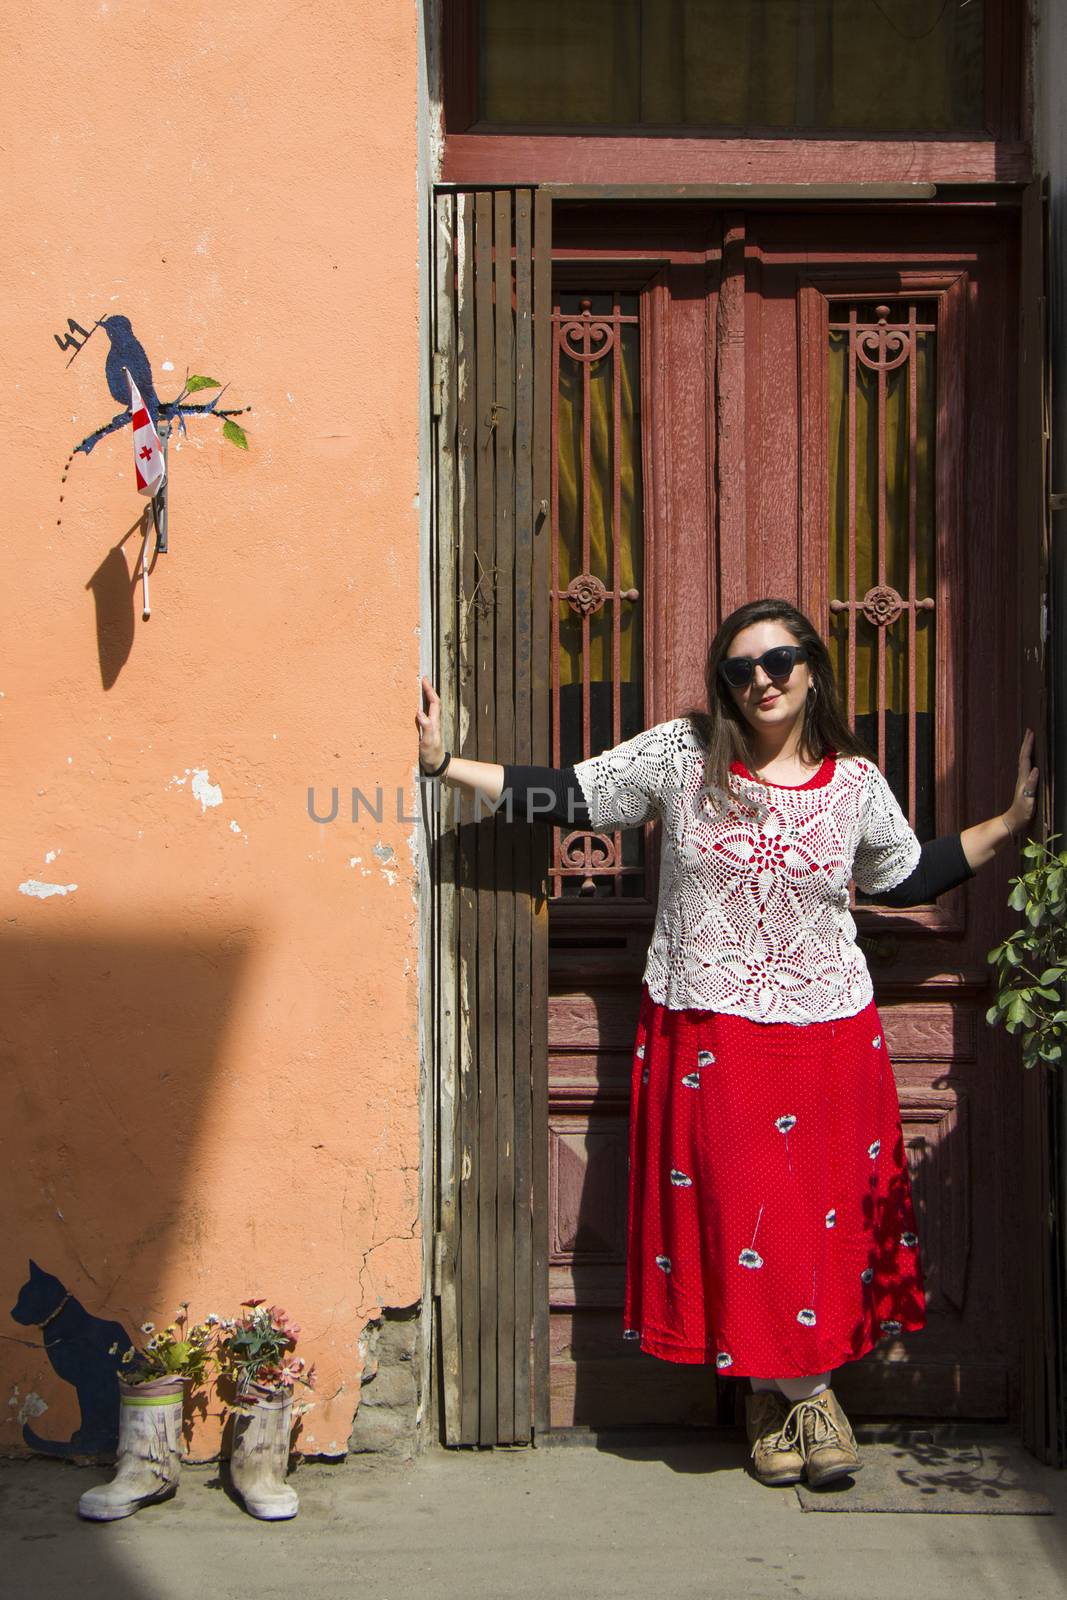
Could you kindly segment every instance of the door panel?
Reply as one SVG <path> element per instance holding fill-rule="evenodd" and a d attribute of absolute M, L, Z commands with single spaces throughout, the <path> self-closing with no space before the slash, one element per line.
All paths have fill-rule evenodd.
<path fill-rule="evenodd" d="M 845 699 L 921 838 L 946 833 L 1003 808 L 1019 741 L 1012 543 L 1014 356 L 1008 337 L 1017 288 L 1014 220 L 992 209 L 718 212 L 685 207 L 603 212 L 556 203 L 556 293 L 623 289 L 640 304 L 643 548 L 632 581 L 643 596 L 643 727 L 701 701 L 704 653 L 719 618 L 749 598 L 775 593 L 797 601 L 835 645 Z M 1020 1144 L 1012 1042 L 987 1027 L 988 949 L 998 941 L 1009 862 L 1000 860 L 932 906 L 895 912 L 857 902 L 854 910 L 895 1068 L 927 1270 L 928 1326 L 841 1369 L 834 1385 L 860 1413 L 997 1417 L 1014 1414 L 1017 1383 L 1014 1171 Z M 658 825 L 644 828 L 641 892 L 624 896 L 594 869 L 593 838 L 571 837 L 588 864 L 578 893 L 553 895 L 550 910 L 550 1299 L 553 1424 L 730 1420 L 738 1386 L 705 1367 L 679 1367 L 636 1353 L 621 1337 L 630 1049 L 657 888 Z M 594 753 L 623 734 L 588 744 L 589 723 L 562 730 L 567 759 Z M 610 683 L 581 690 L 611 701 Z M 608 857 L 627 836 L 599 842 Z"/>

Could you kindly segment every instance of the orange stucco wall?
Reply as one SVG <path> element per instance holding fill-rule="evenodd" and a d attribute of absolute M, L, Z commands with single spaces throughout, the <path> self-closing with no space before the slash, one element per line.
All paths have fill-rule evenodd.
<path fill-rule="evenodd" d="M 359 1392 L 359 1334 L 380 1305 L 408 1305 L 420 1297 L 419 1159 L 414 729 L 418 676 L 418 272 L 415 5 L 350 0 L 149 6 L 141 0 L 43 0 L 0 21 L 6 58 L 3 143 L 9 219 L 3 237 L 5 536 L 2 546 L 3 872 L 0 876 L 1 1144 L 7 1200 L 0 1252 L 0 1448 L 21 1451 L 24 1419 L 43 1437 L 68 1438 L 79 1417 L 73 1389 L 50 1369 L 39 1330 L 8 1317 L 33 1257 L 93 1313 L 125 1325 L 167 1321 L 182 1298 L 196 1315 L 230 1312 L 249 1293 L 280 1302 L 305 1328 L 301 1348 L 318 1366 L 317 1406 L 303 1420 L 304 1451 L 343 1451 Z M 153 570 L 148 622 L 135 576 L 142 536 L 128 427 L 67 462 L 76 443 L 121 410 L 105 386 L 106 331 L 98 328 L 69 366 L 52 334 L 122 314 L 150 357 L 159 397 L 173 399 L 187 368 L 230 384 L 223 404 L 247 407 L 248 453 L 223 440 L 217 420 L 195 418 L 171 453 L 170 551 Z M 381 784 L 385 815 L 350 821 L 347 791 Z M 325 806 L 333 783 L 342 789 L 338 821 L 317 827 L 307 816 L 308 786 Z"/>

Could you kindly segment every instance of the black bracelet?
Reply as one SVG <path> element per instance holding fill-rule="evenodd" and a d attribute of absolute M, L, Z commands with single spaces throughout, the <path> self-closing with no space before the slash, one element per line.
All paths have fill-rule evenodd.
<path fill-rule="evenodd" d="M 440 776 L 447 768 L 451 759 L 451 752 L 447 750 L 443 761 L 437 768 L 432 771 L 428 771 L 419 765 L 424 777 L 433 778 Z"/>

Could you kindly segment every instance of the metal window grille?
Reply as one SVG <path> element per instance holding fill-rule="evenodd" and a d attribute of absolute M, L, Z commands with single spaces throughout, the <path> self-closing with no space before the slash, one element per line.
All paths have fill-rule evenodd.
<path fill-rule="evenodd" d="M 836 672 L 850 722 L 872 749 L 920 839 L 935 834 L 935 720 L 944 708 L 935 705 L 936 671 L 936 303 L 903 299 L 893 304 L 858 301 L 831 302 L 829 329 L 830 397 L 830 640 Z"/>
<path fill-rule="evenodd" d="M 639 346 L 639 298 L 635 293 L 556 294 L 552 321 L 552 523 L 555 533 L 550 564 L 552 764 L 568 765 L 609 748 L 640 731 L 644 725 L 643 620 L 643 544 Z M 645 894 L 645 829 L 605 833 L 557 828 L 550 872 L 552 897 L 639 897 Z"/>

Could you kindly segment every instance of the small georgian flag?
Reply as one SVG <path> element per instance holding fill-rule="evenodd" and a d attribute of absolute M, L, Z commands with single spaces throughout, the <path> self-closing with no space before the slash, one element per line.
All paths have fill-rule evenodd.
<path fill-rule="evenodd" d="M 128 368 L 124 368 L 130 389 L 135 469 L 138 492 L 145 496 L 153 496 L 163 484 L 166 469 L 160 438 Z"/>

